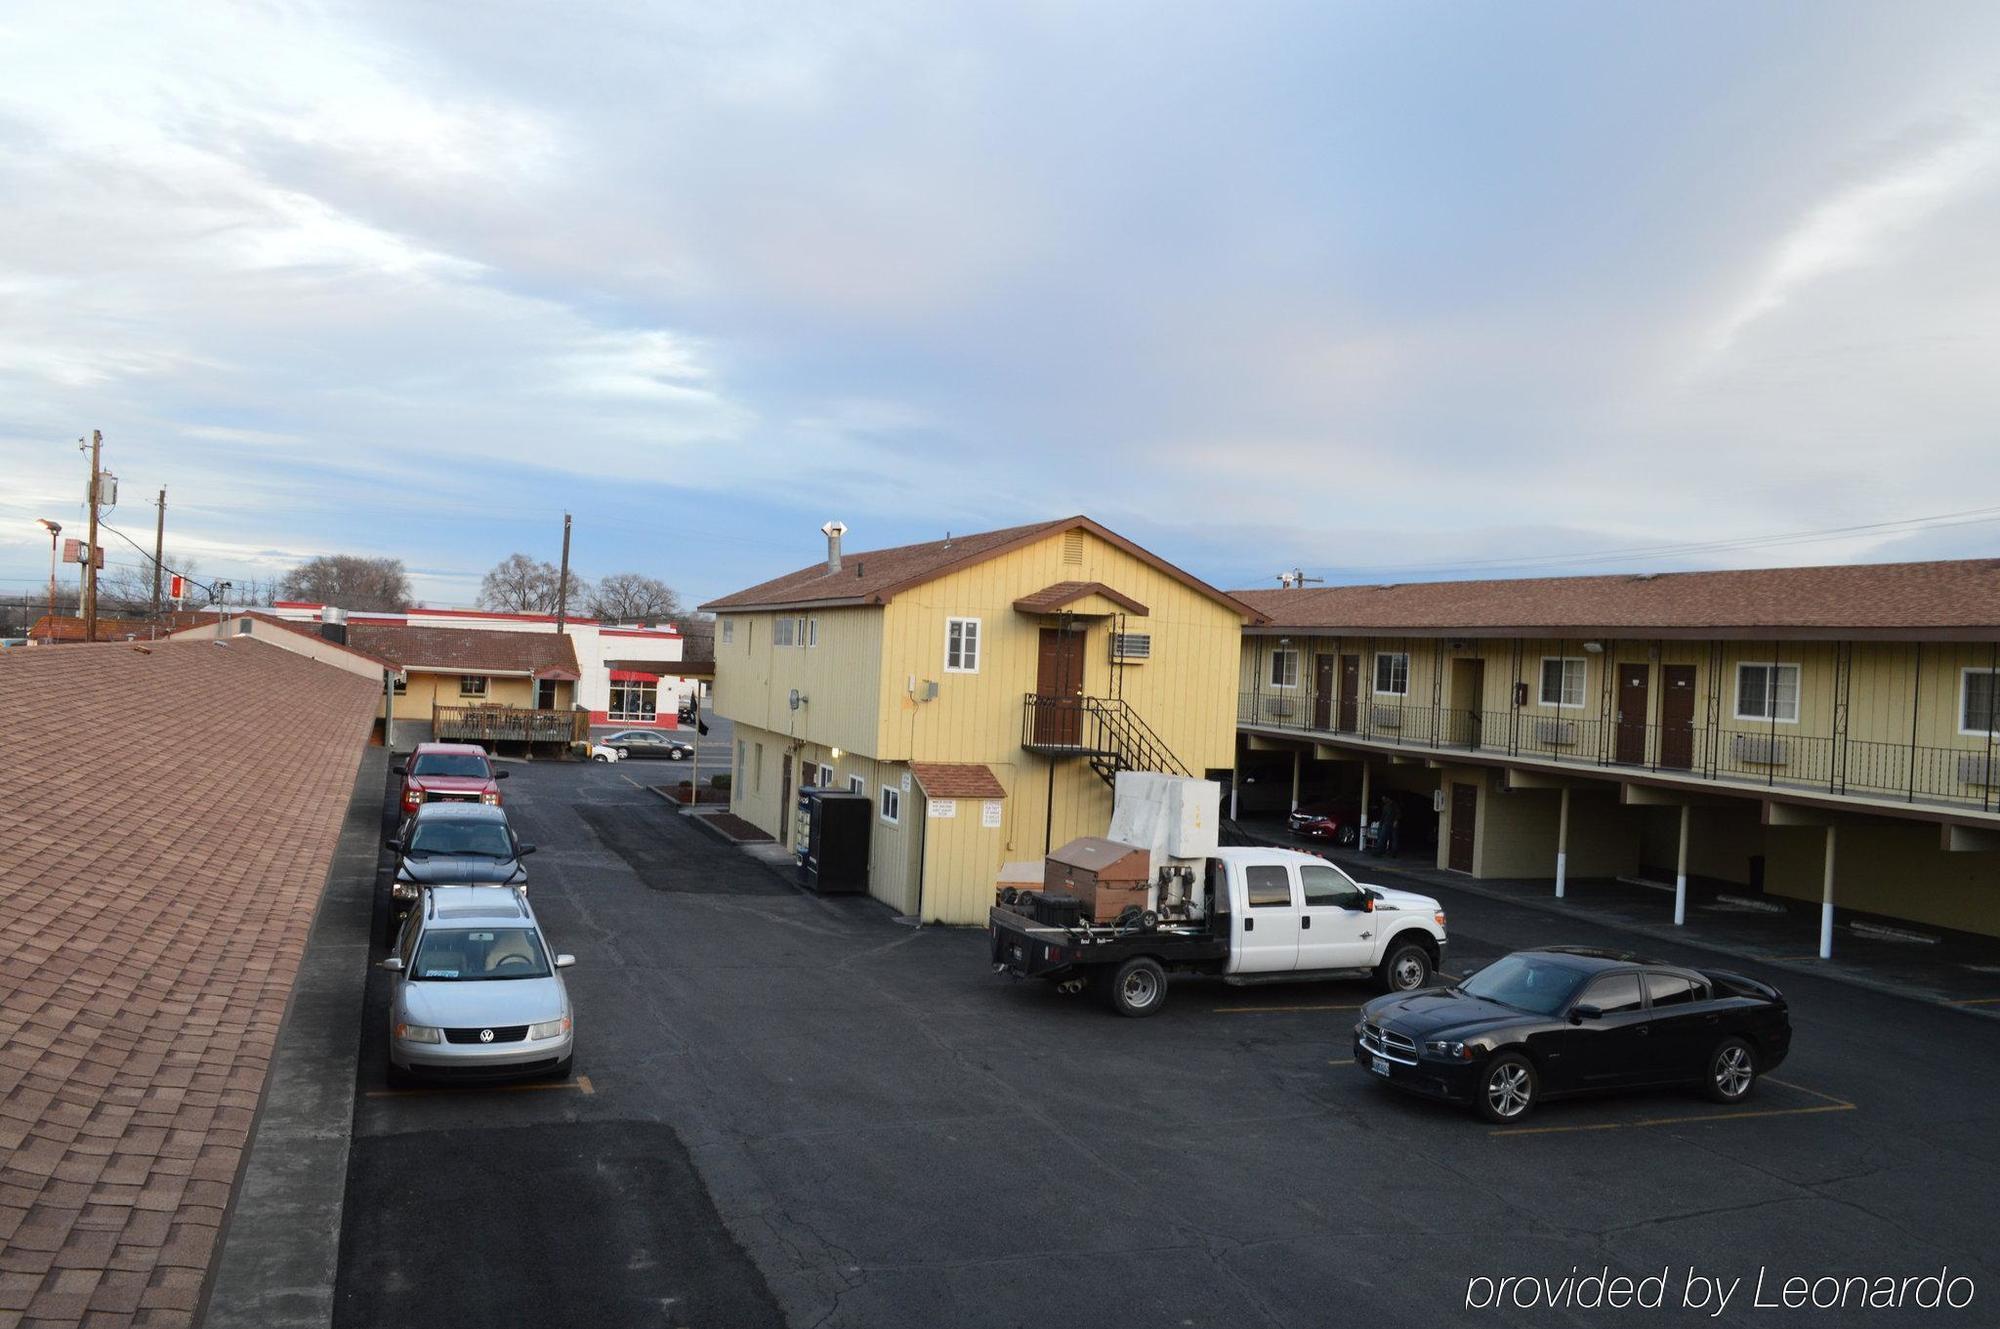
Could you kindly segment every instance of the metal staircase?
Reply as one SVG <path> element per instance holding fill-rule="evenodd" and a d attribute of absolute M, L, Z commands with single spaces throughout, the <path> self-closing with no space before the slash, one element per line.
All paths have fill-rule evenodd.
<path fill-rule="evenodd" d="M 1106 783 L 1111 785 L 1120 770 L 1139 770 L 1186 776 L 1191 775 L 1162 740 L 1133 708 L 1121 699 L 1080 696 L 1052 696 L 1029 693 L 1024 698 L 1023 748 L 1047 754 L 1083 756 Z"/>

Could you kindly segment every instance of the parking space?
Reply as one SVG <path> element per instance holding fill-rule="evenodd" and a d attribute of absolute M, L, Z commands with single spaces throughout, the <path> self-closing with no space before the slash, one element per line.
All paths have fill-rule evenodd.
<path fill-rule="evenodd" d="M 1351 1064 L 1350 1033 L 1366 985 L 1179 986 L 1162 1015 L 1141 1022 L 991 974 L 981 931 L 905 928 L 867 899 L 815 899 L 701 833 L 613 766 L 518 767 L 507 793 L 524 838 L 538 843 L 531 898 L 556 944 L 580 957 L 568 980 L 579 1014 L 576 1080 L 550 1088 L 387 1092 L 382 1078 L 382 976 L 372 978 L 340 1268 L 339 1322 L 880 1325 L 1159 1324 L 1437 1323 L 1461 1314 L 1469 1278 L 1592 1270 L 1794 1274 L 1967 1272 L 1985 1288 L 1993 1275 L 1984 1235 L 2000 1206 L 2000 1025 L 1811 978 L 1751 970 L 1787 989 L 1797 1032 L 1794 1055 L 1748 1104 L 1726 1109 L 1681 1092 L 1546 1104 L 1519 1127 L 1499 1131 L 1456 1109 L 1397 1094 Z M 1632 944 L 1629 934 L 1439 887 L 1452 919 L 1454 969 L 1533 943 Z M 1494 1324 L 1595 1323 L 1538 1311 L 1487 1311 Z M 1756 1324 L 1824 1323 L 1809 1312 L 1762 1310 Z M 494 1280 L 497 1261 L 524 1274 Z"/>

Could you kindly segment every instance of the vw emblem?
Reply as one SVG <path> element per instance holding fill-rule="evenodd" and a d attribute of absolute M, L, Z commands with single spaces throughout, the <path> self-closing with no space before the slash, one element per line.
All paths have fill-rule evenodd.
<path fill-rule="evenodd" d="M 494 1038 L 494 1034 L 493 1030 L 489 1028 L 480 1030 L 479 1038 L 482 1043 L 491 1043 Z"/>

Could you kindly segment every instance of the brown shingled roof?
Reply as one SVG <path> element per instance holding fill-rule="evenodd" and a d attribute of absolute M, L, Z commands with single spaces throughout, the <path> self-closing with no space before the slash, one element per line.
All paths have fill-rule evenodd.
<path fill-rule="evenodd" d="M 5 1277 L 0 1323 L 15 1324 L 25 1309 L 41 1324 L 190 1324 L 246 1150 L 285 1008 L 328 873 L 380 692 L 369 680 L 246 638 L 0 651 L 0 876 L 7 886 L 0 928 L 0 1151 L 6 1162 L 0 1220 Z M 88 720 L 115 698 L 127 741 L 98 741 Z"/>
<path fill-rule="evenodd" d="M 1084 516 L 1077 516 L 916 544 L 844 554 L 841 572 L 829 574 L 823 561 L 699 606 L 704 612 L 842 605 L 878 606 L 885 604 L 897 593 L 1044 538 L 1073 529 L 1083 529 L 1255 622 L 1260 615 L 1242 601 L 1204 582 Z"/>
<path fill-rule="evenodd" d="M 935 799 L 1000 799 L 1006 797 L 1006 790 L 988 766 L 976 763 L 953 763 L 911 762 L 911 770 L 927 798 Z"/>
<path fill-rule="evenodd" d="M 1273 628 L 1361 634 L 1462 635 L 1591 635 L 1774 637 L 1920 637 L 1988 640 L 2000 635 L 2000 559 L 1722 571 L 1248 590 L 1234 593 L 1269 616 Z"/>
<path fill-rule="evenodd" d="M 347 642 L 355 648 L 393 661 L 404 670 L 535 674 L 540 671 L 561 670 L 573 676 L 579 671 L 572 640 L 568 633 L 409 626 L 349 622 Z"/>

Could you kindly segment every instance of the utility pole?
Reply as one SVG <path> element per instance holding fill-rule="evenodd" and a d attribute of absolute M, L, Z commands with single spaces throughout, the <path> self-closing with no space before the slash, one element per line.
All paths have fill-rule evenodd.
<path fill-rule="evenodd" d="M 166 489 L 162 486 L 157 501 L 156 540 L 153 562 L 151 616 L 156 623 L 160 615 L 161 603 L 164 518 Z"/>
<path fill-rule="evenodd" d="M 557 633 L 565 632 L 570 554 L 571 530 L 571 513 L 565 512 L 563 522 L 563 538 L 558 590 L 558 600 L 555 629 Z"/>
<path fill-rule="evenodd" d="M 97 556 L 100 494 L 99 489 L 102 435 L 100 430 L 93 430 L 89 447 L 91 458 L 88 492 L 88 540 L 84 556 L 83 592 L 86 642 L 94 642 L 97 622 Z"/>

